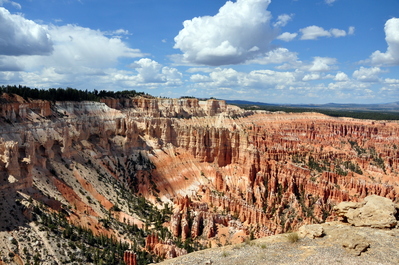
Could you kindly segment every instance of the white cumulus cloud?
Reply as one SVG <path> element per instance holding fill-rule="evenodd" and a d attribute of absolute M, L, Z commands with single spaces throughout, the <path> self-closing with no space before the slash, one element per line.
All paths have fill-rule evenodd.
<path fill-rule="evenodd" d="M 111 68 L 119 66 L 121 58 L 135 58 L 145 56 L 140 50 L 131 48 L 118 37 L 110 37 L 106 36 L 107 33 L 74 25 L 55 26 L 51 25 L 48 26 L 44 25 L 40 27 L 51 37 L 52 43 L 52 52 L 48 54 L 37 55 L 33 54 L 22 54 L 18 56 L 12 56 L 0 55 L 0 70 L 5 71 L 0 79 L 1 83 L 18 83 L 36 87 L 65 87 L 69 86 L 80 87 L 84 84 L 86 88 L 96 88 L 96 86 L 107 86 L 108 83 L 111 89 L 115 87 L 113 82 L 121 79 L 115 77 L 127 76 L 129 80 L 134 79 L 131 83 L 135 83 L 139 82 L 139 78 L 133 70 L 128 73 L 121 71 L 116 72 Z M 172 70 L 166 74 L 172 78 L 166 78 L 166 82 L 171 81 L 174 74 Z M 20 71 L 13 74 L 9 74 L 10 71 Z"/>
<path fill-rule="evenodd" d="M 157 62 L 152 60 L 148 58 L 143 58 L 138 61 L 137 61 L 130 65 L 131 68 L 135 68 L 138 73 L 139 73 L 138 76 L 141 82 L 152 83 L 164 82 L 166 77 L 161 74 L 162 65 Z"/>
<path fill-rule="evenodd" d="M 336 60 L 335 58 L 325 57 L 315 57 L 311 65 L 308 70 L 314 72 L 325 72 L 331 70 L 334 64 L 336 64 Z"/>
<path fill-rule="evenodd" d="M 325 0 L 325 4 L 326 3 L 330 5 L 332 4 L 337 0 Z"/>
<path fill-rule="evenodd" d="M 3 6 L 5 4 L 10 4 L 16 8 L 19 9 L 21 9 L 21 5 L 18 3 L 8 0 L 0 0 L 0 6 Z"/>
<path fill-rule="evenodd" d="M 298 35 L 297 33 L 293 33 L 285 32 L 281 34 L 276 38 L 287 42 L 294 40 L 293 39 Z"/>
<path fill-rule="evenodd" d="M 355 27 L 354 26 L 350 26 L 348 30 L 348 35 L 353 35 L 355 31 Z"/>
<path fill-rule="evenodd" d="M 294 63 L 298 61 L 297 53 L 292 52 L 285 48 L 277 48 L 275 49 L 270 51 L 266 53 L 263 57 L 259 57 L 253 60 L 249 60 L 248 63 L 253 63 L 266 65 L 269 64 L 280 64 L 289 62 L 290 63 Z"/>
<path fill-rule="evenodd" d="M 386 78 L 385 81 L 385 83 L 390 84 L 399 84 L 399 79 Z"/>
<path fill-rule="evenodd" d="M 348 81 L 349 79 L 347 75 L 348 74 L 346 74 L 342 72 L 338 72 L 335 77 L 334 80 L 340 82 Z"/>
<path fill-rule="evenodd" d="M 284 14 L 278 16 L 277 21 L 278 22 L 274 23 L 274 27 L 284 27 L 291 19 L 292 21 L 292 15 Z"/>
<path fill-rule="evenodd" d="M 331 34 L 335 37 L 343 37 L 347 35 L 346 31 L 344 30 L 334 28 L 330 30 Z"/>
<path fill-rule="evenodd" d="M 255 70 L 246 75 L 242 77 L 242 81 L 241 79 L 239 83 L 246 87 L 258 87 L 270 88 L 272 87 L 281 89 L 283 87 L 288 86 L 294 84 L 295 80 L 296 80 L 296 76 L 294 72 L 283 72 L 268 70 Z"/>
<path fill-rule="evenodd" d="M 98 68 L 115 65 L 120 57 L 128 57 L 133 58 L 143 56 L 140 50 L 129 48 L 119 37 L 108 37 L 101 31 L 69 24 L 70 25 L 58 26 L 49 26 L 48 30 L 54 42 L 54 51 L 52 55 L 42 58 L 41 61 L 47 65 L 51 65 L 64 68 L 80 66 Z M 35 60 L 35 63 L 40 63 L 40 60 Z"/>
<path fill-rule="evenodd" d="M 339 37 L 343 37 L 347 35 L 351 35 L 353 34 L 355 29 L 353 26 L 349 27 L 348 32 L 345 31 L 345 30 L 333 28 L 329 30 L 325 30 L 324 28 L 314 25 L 304 28 L 300 29 L 301 34 L 302 32 L 301 40 L 316 40 L 320 37 L 333 37 L 337 38 Z"/>
<path fill-rule="evenodd" d="M 321 79 L 321 75 L 318 73 L 310 73 L 312 74 L 308 74 L 304 76 L 302 80 L 305 81 L 310 81 L 317 80 Z"/>
<path fill-rule="evenodd" d="M 378 50 L 373 53 L 370 58 L 372 63 L 378 65 L 382 64 L 391 65 L 399 65 L 399 18 L 390 18 L 386 23 L 384 28 L 386 36 L 385 40 L 386 40 L 388 46 L 386 52 L 384 53 Z"/>
<path fill-rule="evenodd" d="M 199 74 L 195 74 L 190 76 L 190 81 L 197 83 L 201 83 L 210 82 L 212 81 L 210 77 L 208 76 L 203 75 Z"/>
<path fill-rule="evenodd" d="M 216 86 L 236 86 L 241 78 L 243 74 L 231 68 L 226 68 L 220 69 L 222 68 L 216 68 L 214 72 L 210 73 L 210 76 L 212 80 Z"/>
<path fill-rule="evenodd" d="M 176 68 L 171 68 L 163 66 L 157 62 L 148 58 L 143 58 L 130 65 L 131 68 L 135 68 L 138 73 L 136 81 L 142 83 L 162 83 L 177 84 L 181 83 L 182 75 Z"/>
<path fill-rule="evenodd" d="M 216 66 L 242 63 L 268 51 L 271 42 L 276 36 L 276 32 L 270 27 L 271 13 L 266 10 L 271 1 L 269 0 L 237 0 L 237 2 L 228 1 L 219 11 L 215 16 L 210 16 L 196 17 L 191 20 L 184 21 L 183 25 L 184 27 L 174 39 L 175 43 L 174 48 L 179 49 L 183 52 L 181 62 Z M 283 19 L 279 20 L 283 23 Z"/>
<path fill-rule="evenodd" d="M 330 37 L 331 35 L 331 33 L 330 32 L 325 30 L 321 27 L 313 25 L 314 26 L 311 26 L 301 29 L 300 30 L 302 34 L 301 39 L 304 40 L 314 40 L 320 37 Z"/>
<path fill-rule="evenodd" d="M 248 73 L 237 71 L 231 68 L 223 68 L 217 67 L 209 75 L 201 74 L 195 74 L 190 77 L 190 81 L 195 82 L 195 85 L 206 89 L 213 88 L 211 89 L 222 88 L 233 88 L 249 90 L 250 89 L 281 89 L 289 86 L 294 85 L 299 75 L 295 72 L 290 72 L 267 70 L 255 70 Z"/>
<path fill-rule="evenodd" d="M 27 55 L 41 55 L 50 54 L 53 50 L 53 43 L 47 30 L 43 27 L 30 20 L 26 19 L 20 15 L 11 14 L 7 9 L 0 7 L 0 55 L 14 56 Z"/>
<path fill-rule="evenodd" d="M 362 82 L 378 82 L 379 80 L 379 74 L 383 72 L 379 67 L 374 67 L 370 68 L 360 67 L 360 69 L 355 71 L 354 70 L 353 77 L 356 79 Z"/>
<path fill-rule="evenodd" d="M 202 72 L 209 73 L 213 71 L 213 68 L 209 67 L 197 67 L 199 68 L 193 67 L 195 68 L 190 68 L 186 70 L 186 72 L 191 73 Z"/>

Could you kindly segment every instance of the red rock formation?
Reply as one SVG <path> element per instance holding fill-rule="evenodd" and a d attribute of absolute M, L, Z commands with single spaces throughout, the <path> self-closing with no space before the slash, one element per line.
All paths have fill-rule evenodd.
<path fill-rule="evenodd" d="M 156 244 L 159 244 L 159 239 L 157 235 L 153 234 L 149 235 L 148 235 L 145 240 L 145 244 L 146 250 L 151 251 L 149 252 L 153 251 Z"/>
<path fill-rule="evenodd" d="M 163 137 L 162 128 L 155 123 L 146 125 L 147 129 L 155 126 L 153 137 L 158 137 L 175 145 L 179 156 L 194 157 L 187 159 L 218 166 L 217 171 L 209 172 L 214 184 L 198 188 L 195 196 L 202 196 L 201 200 L 222 210 L 226 210 L 248 226 L 259 226 L 259 235 L 282 232 L 297 227 L 302 223 L 317 222 L 324 219 L 333 204 L 349 199 L 355 200 L 372 193 L 392 198 L 397 197 L 398 190 L 388 176 L 392 172 L 398 172 L 398 154 L 391 140 L 398 139 L 399 131 L 396 123 L 387 124 L 349 119 L 336 119 L 317 114 L 312 114 L 313 122 L 309 125 L 308 120 L 297 114 L 258 114 L 240 120 L 241 131 L 233 128 L 226 119 L 224 126 L 205 128 L 206 122 L 194 124 L 190 120 L 183 125 L 174 123 L 173 128 L 177 141 Z M 181 202 L 177 202 L 176 210 L 171 223 L 171 229 L 175 236 L 188 234 L 184 219 L 188 214 Z M 203 214 L 195 214 L 194 209 L 190 215 L 197 217 L 193 220 L 192 237 L 196 236 L 199 227 L 198 222 L 203 219 Z M 373 181 L 374 175 L 387 180 L 390 185 L 382 185 Z M 358 155 L 356 147 L 364 149 L 365 155 Z M 158 169 L 164 171 L 163 163 L 159 164 L 154 160 Z M 171 167 L 177 166 L 173 160 L 167 163 Z M 354 173 L 355 166 L 359 167 L 361 173 Z M 194 175 L 198 180 L 198 172 L 184 175 Z M 164 176 L 173 175 L 173 172 L 165 172 Z M 190 185 L 192 181 L 180 179 Z M 215 225 L 209 221 L 210 230 Z M 176 163 L 181 163 L 180 158 L 176 157 Z M 172 185 L 181 189 L 180 185 Z"/>
<path fill-rule="evenodd" d="M 145 243 L 145 247 L 147 251 L 154 254 L 159 257 L 163 259 L 168 259 L 177 257 L 183 255 L 187 254 L 187 250 L 179 248 L 170 241 L 165 242 L 161 240 L 159 240 L 158 236 L 154 234 L 151 235 L 147 236 Z"/>
<path fill-rule="evenodd" d="M 125 251 L 124 256 L 124 261 L 126 264 L 127 265 L 137 265 L 137 258 L 136 254 L 130 251 Z"/>
<path fill-rule="evenodd" d="M 4 93 L 6 94 L 1 95 L 0 100 L 1 104 L 0 105 L 0 116 L 10 121 L 14 122 L 20 119 L 24 120 L 28 118 L 28 116 L 36 115 L 40 115 L 46 117 L 52 115 L 51 107 L 51 103 L 49 101 L 39 100 L 26 100 L 21 97 L 17 95 L 12 94 L 8 94 Z"/>
<path fill-rule="evenodd" d="M 259 237 L 298 228 L 302 224 L 323 221 L 331 211 L 331 206 L 345 200 L 357 200 L 371 194 L 397 199 L 399 190 L 396 182 L 399 172 L 399 124 L 395 122 L 382 122 L 329 117 L 316 113 L 298 114 L 246 112 L 216 100 L 135 98 L 122 100 L 106 99 L 102 103 L 90 102 L 59 102 L 50 109 L 49 103 L 26 106 L 26 116 L 23 104 L 34 104 L 17 97 L 6 96 L 6 104 L 0 104 L 0 112 L 2 116 L 0 132 L 0 189 L 51 190 L 53 196 L 69 206 L 75 215 L 87 214 L 99 218 L 104 216 L 103 208 L 109 209 L 117 201 L 119 194 L 111 193 L 99 179 L 110 176 L 119 183 L 154 202 L 158 200 L 174 203 L 174 211 L 168 226 L 174 237 L 212 240 L 221 238 L 221 229 L 231 229 L 231 235 L 244 234 Z M 169 242 L 151 242 L 148 243 L 148 250 L 169 258 L 181 252 Z M 119 216 L 133 216 L 126 205 Z M 40 107 L 41 116 L 34 110 Z M 45 117 L 53 111 L 53 118 Z M 88 197 L 97 203 L 91 204 Z"/>

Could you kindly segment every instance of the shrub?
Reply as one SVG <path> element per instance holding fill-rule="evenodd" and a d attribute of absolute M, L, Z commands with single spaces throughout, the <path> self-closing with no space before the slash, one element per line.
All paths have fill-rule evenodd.
<path fill-rule="evenodd" d="M 299 236 L 298 233 L 294 232 L 287 234 L 287 236 L 286 236 L 288 240 L 290 243 L 294 243 L 298 241 L 299 240 Z"/>
<path fill-rule="evenodd" d="M 223 257 L 225 257 L 229 256 L 229 253 L 227 251 L 223 251 L 222 254 Z"/>
<path fill-rule="evenodd" d="M 262 244 L 261 244 L 258 246 L 262 249 L 266 249 L 267 245 L 264 243 Z"/>
<path fill-rule="evenodd" d="M 247 245 L 252 246 L 254 245 L 254 241 L 253 243 L 250 237 L 247 237 L 244 242 L 246 246 Z"/>

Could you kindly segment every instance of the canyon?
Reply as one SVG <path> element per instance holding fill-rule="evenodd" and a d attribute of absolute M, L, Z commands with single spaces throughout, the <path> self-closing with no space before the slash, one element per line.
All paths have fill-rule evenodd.
<path fill-rule="evenodd" d="M 0 99 L 0 194 L 2 198 L 0 222 L 0 264 L 30 264 L 33 260 L 40 264 L 112 264 L 100 262 L 109 258 L 120 264 L 145 264 L 179 256 L 195 250 L 245 242 L 247 240 L 294 231 L 303 225 L 335 220 L 337 216 L 332 211 L 333 207 L 343 201 L 358 201 L 372 194 L 398 201 L 399 188 L 399 122 L 336 118 L 316 113 L 289 113 L 244 110 L 216 99 L 202 100 L 194 98 L 169 99 L 148 97 L 102 98 L 100 102 L 90 101 L 72 102 L 33 100 L 10 94 L 3 94 Z M 107 253 L 104 243 L 116 245 L 121 254 Z"/>

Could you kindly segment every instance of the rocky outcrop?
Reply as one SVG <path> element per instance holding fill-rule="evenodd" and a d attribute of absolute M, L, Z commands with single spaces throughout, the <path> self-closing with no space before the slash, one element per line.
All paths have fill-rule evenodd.
<path fill-rule="evenodd" d="M 292 238 L 296 240 L 290 240 L 289 234 L 295 236 L 295 232 L 288 234 L 280 234 L 245 242 L 241 244 L 208 249 L 192 253 L 174 259 L 162 261 L 159 265 L 186 265 L 207 264 L 218 265 L 229 264 L 233 265 L 250 264 L 298 264 L 302 265 L 313 264 L 324 264 L 327 262 L 334 265 L 343 264 L 398 264 L 399 258 L 398 229 L 376 229 L 368 227 L 354 227 L 349 224 L 340 222 L 326 222 L 328 223 L 318 224 L 324 231 L 324 236 L 312 239 L 308 238 Z"/>
<path fill-rule="evenodd" d="M 392 228 L 396 226 L 399 218 L 397 214 L 398 205 L 394 203 L 389 199 L 375 195 L 371 195 L 364 198 L 363 202 L 342 202 L 335 206 L 333 210 L 337 213 L 338 216 L 343 218 L 342 221 L 356 227 L 387 228 Z M 367 251 L 369 247 L 375 247 L 370 244 L 371 240 L 366 238 L 363 233 L 357 233 L 355 231 L 339 235 L 342 239 L 342 247 L 346 249 L 351 255 L 360 256 L 363 252 Z M 309 237 L 307 238 L 323 237 L 325 232 L 324 228 L 328 225 L 334 226 L 335 224 L 328 223 L 323 225 L 318 224 L 314 225 L 305 225 L 299 228 L 298 233 L 299 237 L 302 238 Z M 367 231 L 369 237 L 371 233 L 377 234 L 373 231 Z"/>
<path fill-rule="evenodd" d="M 353 255 L 358 256 L 360 256 L 362 252 L 365 252 L 370 246 L 370 244 L 365 237 L 358 235 L 354 234 L 350 234 L 344 241 L 342 244 L 343 247 L 349 252 Z"/>
<path fill-rule="evenodd" d="M 324 230 L 321 224 L 314 224 L 312 225 L 305 225 L 300 227 L 298 231 L 298 234 L 299 238 L 305 238 L 305 237 L 313 239 L 317 237 L 321 237 L 324 236 Z"/>
<path fill-rule="evenodd" d="M 395 227 L 398 223 L 398 213 L 399 205 L 393 203 L 390 199 L 374 195 L 370 195 L 365 198 L 363 202 L 342 202 L 335 206 L 333 210 L 337 212 L 338 216 L 343 217 L 343 220 L 355 226 L 368 226 L 374 228 L 390 228 Z"/>

